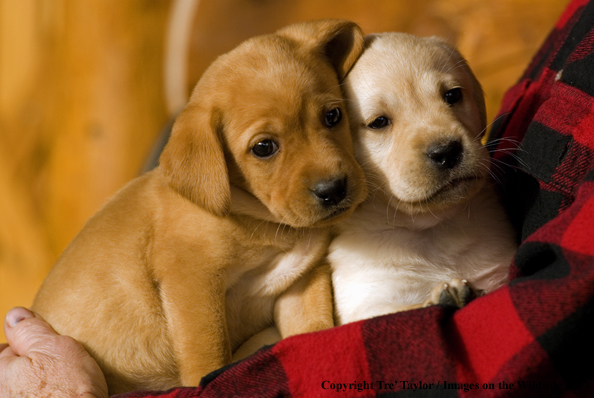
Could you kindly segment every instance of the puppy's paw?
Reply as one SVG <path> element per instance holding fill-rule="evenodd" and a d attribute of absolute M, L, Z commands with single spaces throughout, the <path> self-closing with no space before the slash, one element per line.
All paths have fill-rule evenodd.
<path fill-rule="evenodd" d="M 455 278 L 446 283 L 438 284 L 433 290 L 429 299 L 426 301 L 425 306 L 434 305 L 438 305 L 446 307 L 451 307 L 462 308 L 477 297 L 483 294 L 482 292 L 472 287 L 467 280 Z"/>

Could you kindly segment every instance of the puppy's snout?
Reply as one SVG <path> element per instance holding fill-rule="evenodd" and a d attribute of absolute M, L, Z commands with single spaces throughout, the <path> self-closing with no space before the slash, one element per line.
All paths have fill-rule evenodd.
<path fill-rule="evenodd" d="M 326 207 L 335 206 L 345 199 L 347 195 L 347 177 L 342 178 L 338 178 L 331 180 L 326 180 L 316 183 L 311 189 L 312 192 L 322 205 Z"/>
<path fill-rule="evenodd" d="M 435 143 L 430 145 L 426 151 L 427 156 L 439 170 L 444 170 L 453 169 L 461 163 L 464 149 L 462 143 L 458 140 L 452 140 L 446 143 Z"/>

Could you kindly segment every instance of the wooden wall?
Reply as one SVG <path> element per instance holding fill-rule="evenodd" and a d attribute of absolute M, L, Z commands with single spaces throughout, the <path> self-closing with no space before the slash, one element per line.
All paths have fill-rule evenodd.
<path fill-rule="evenodd" d="M 37 288 L 57 257 L 87 219 L 123 184 L 137 175 L 147 153 L 167 116 L 164 109 L 161 80 L 163 51 L 163 35 L 169 3 L 164 1 L 125 0 L 1 0 L 0 5 L 0 315 L 15 305 L 30 305 Z"/>
<path fill-rule="evenodd" d="M 137 175 L 159 131 L 168 119 L 163 90 L 163 66 L 166 27 L 172 0 L 0 0 L 0 317 L 14 305 L 29 305 L 40 283 L 57 257 L 87 219 L 124 183 Z M 270 32 L 291 22 L 326 17 L 349 18 L 359 23 L 366 32 L 398 30 L 424 35 L 438 34 L 457 44 L 474 69 L 486 92 L 489 118 L 494 116 L 505 89 L 514 83 L 566 5 L 567 0 L 295 0 L 272 1 L 252 0 L 202 0 L 198 5 L 192 30 L 187 85 L 191 87 L 214 58 L 250 36 Z"/>

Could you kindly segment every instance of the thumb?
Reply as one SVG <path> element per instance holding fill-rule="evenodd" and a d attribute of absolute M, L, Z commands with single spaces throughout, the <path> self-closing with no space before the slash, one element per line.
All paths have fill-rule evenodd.
<path fill-rule="evenodd" d="M 25 356 L 30 350 L 37 343 L 47 338 L 57 336 L 57 334 L 43 319 L 27 309 L 20 307 L 16 307 L 9 311 L 6 317 L 4 327 L 7 340 L 15 354 L 21 356 Z"/>

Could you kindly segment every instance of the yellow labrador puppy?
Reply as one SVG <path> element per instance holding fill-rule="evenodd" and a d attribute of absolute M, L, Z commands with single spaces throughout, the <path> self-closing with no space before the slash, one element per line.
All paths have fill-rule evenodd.
<path fill-rule="evenodd" d="M 480 141 L 484 133 L 486 116 L 482 89 L 463 58 L 454 48 L 437 38 L 421 38 L 399 32 L 367 36 L 363 53 L 344 81 L 354 138 L 356 157 L 364 169 L 369 185 L 369 197 L 351 218 L 339 224 L 340 233 L 331 245 L 329 259 L 332 267 L 336 322 L 340 324 L 442 302 L 462 306 L 478 291 L 489 292 L 506 283 L 509 263 L 516 248 L 513 231 L 500 204 L 489 177 L 489 154 Z"/>
<path fill-rule="evenodd" d="M 362 170 L 354 159 L 350 129 L 345 114 L 339 83 L 359 55 L 364 39 L 357 25 L 336 19 L 292 25 L 273 34 L 250 39 L 214 62 L 197 85 L 185 110 L 177 117 L 171 137 L 161 157 L 159 167 L 128 184 L 91 219 L 61 256 L 39 291 L 33 306 L 58 332 L 77 338 L 97 361 L 107 377 L 110 394 L 139 389 L 159 389 L 197 385 L 202 376 L 229 363 L 233 352 L 249 338 L 273 323 L 274 307 L 283 301 L 282 295 L 294 296 L 295 292 L 323 298 L 308 311 L 290 314 L 292 299 L 283 305 L 290 317 L 274 320 L 284 336 L 333 326 L 329 275 L 316 271 L 308 274 L 325 254 L 330 240 L 328 226 L 348 216 L 364 198 L 366 189 Z"/>

